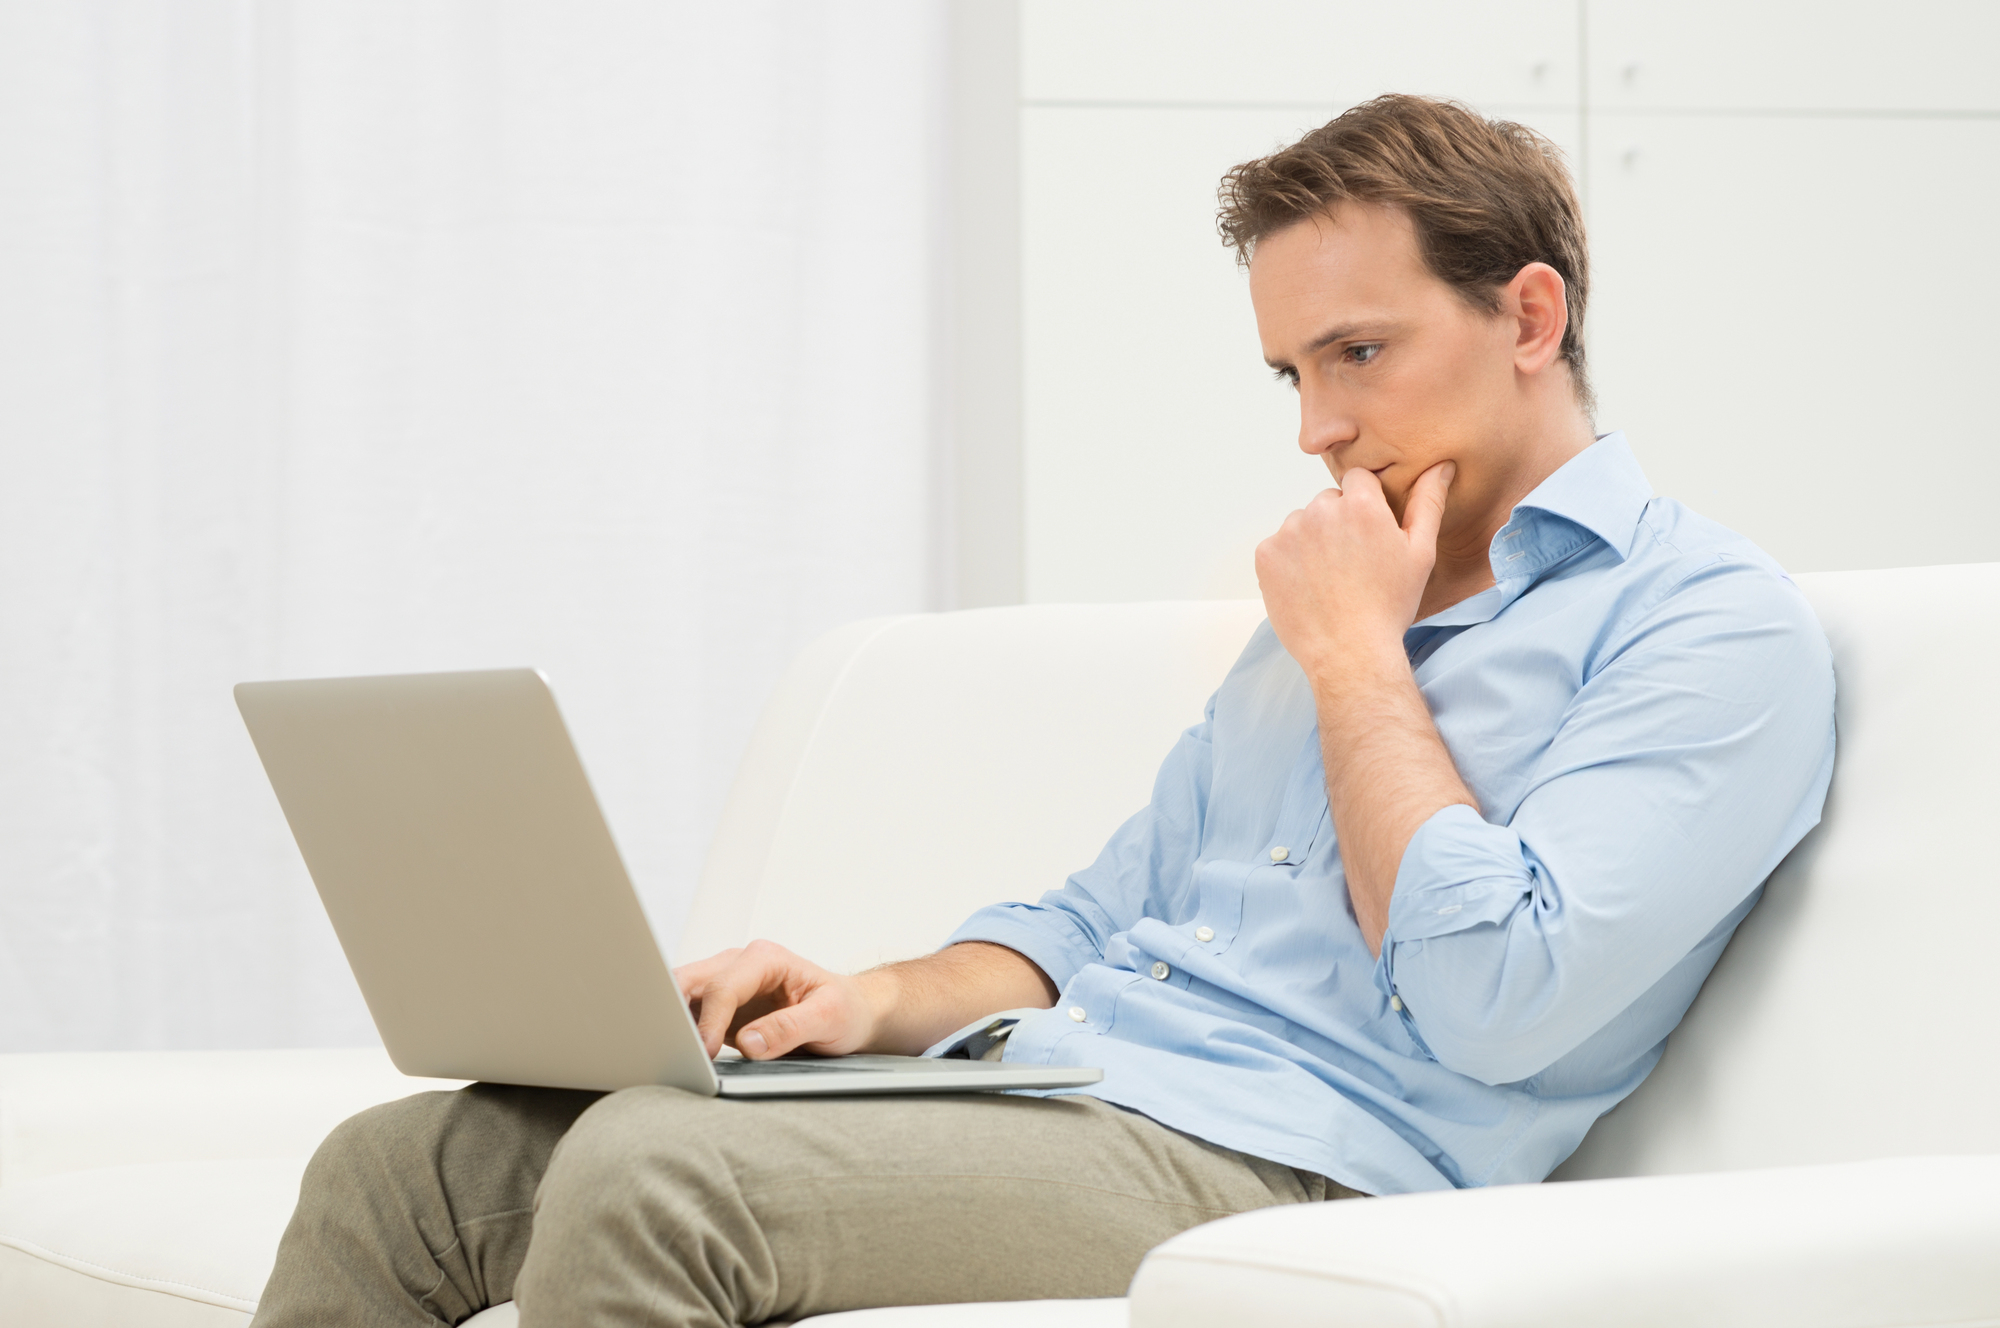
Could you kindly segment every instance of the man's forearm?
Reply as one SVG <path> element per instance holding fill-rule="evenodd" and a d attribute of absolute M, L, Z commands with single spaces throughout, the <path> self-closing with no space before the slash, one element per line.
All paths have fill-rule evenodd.
<path fill-rule="evenodd" d="M 857 977 L 877 1015 L 866 1051 L 910 1055 L 920 1054 L 940 1038 L 984 1014 L 1012 1008 L 1053 1006 L 1058 993 L 1056 987 L 1037 965 L 1011 948 L 984 942 L 964 942 L 924 957 L 872 969 Z"/>
<path fill-rule="evenodd" d="M 1493 583 L 1489 566 L 1437 581 L 1437 541 L 1456 464 L 1448 459 L 1426 469 L 1408 489 L 1400 516 L 1390 508 L 1377 475 L 1357 465 L 1341 472 L 1341 488 L 1321 493 L 1257 548 L 1258 577 L 1273 631 L 1305 673 L 1315 697 L 1329 799 L 1355 918 L 1371 951 L 1379 955 L 1401 857 L 1418 828 L 1445 805 L 1478 804 L 1456 771 L 1415 682 L 1401 642 L 1411 623 Z"/>
<path fill-rule="evenodd" d="M 1379 954 L 1401 859 L 1416 831 L 1437 811 L 1452 804 L 1479 805 L 1455 768 L 1399 645 L 1349 658 L 1313 677 L 1329 801 L 1355 917 L 1371 952 Z"/>

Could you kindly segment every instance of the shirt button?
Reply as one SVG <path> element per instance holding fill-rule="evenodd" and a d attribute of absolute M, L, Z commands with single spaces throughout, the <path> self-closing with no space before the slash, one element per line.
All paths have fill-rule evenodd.
<path fill-rule="evenodd" d="M 1205 943 L 1213 940 L 1215 935 L 1213 929 L 1206 926 L 1198 927 L 1195 933 L 1197 940 Z"/>
<path fill-rule="evenodd" d="M 1067 1012 L 1069 1017 L 1074 1021 L 1079 1023 L 1083 1023 L 1087 1021 L 1087 1014 L 1084 1008 L 1080 1007 L 1071 1007 Z"/>
<path fill-rule="evenodd" d="M 1287 860 L 1289 856 L 1289 851 L 1287 847 L 1279 846 L 1271 849 L 1269 855 L 1272 863 L 1281 863 Z"/>
<path fill-rule="evenodd" d="M 1171 970 L 1169 965 L 1163 961 L 1156 961 L 1151 967 L 1150 973 L 1153 978 L 1163 980 L 1170 976 Z"/>
<path fill-rule="evenodd" d="M 1404 1008 L 1404 1004 L 1399 995 L 1392 995 L 1389 1002 L 1391 1009 L 1400 1013 Z"/>

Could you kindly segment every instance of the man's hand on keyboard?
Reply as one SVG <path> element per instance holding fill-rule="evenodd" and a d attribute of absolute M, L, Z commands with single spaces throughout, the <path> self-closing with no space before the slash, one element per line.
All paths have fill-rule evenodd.
<path fill-rule="evenodd" d="M 799 1050 L 821 1055 L 845 1055 L 865 1048 L 880 1017 L 859 979 L 827 970 L 772 942 L 759 940 L 679 968 L 675 976 L 694 1014 L 706 1050 L 712 1058 L 726 1042 L 751 1059 L 762 1060 Z"/>
<path fill-rule="evenodd" d="M 675 975 L 711 1058 L 727 1043 L 755 1061 L 799 1051 L 828 1056 L 867 1052 L 915 1055 L 954 1029 L 993 1011 L 1053 1005 L 1057 988 L 1032 961 L 1004 946 L 982 942 L 961 943 L 920 958 L 879 967 L 856 976 L 840 975 L 810 962 L 774 942 L 760 940 L 678 968 Z"/>

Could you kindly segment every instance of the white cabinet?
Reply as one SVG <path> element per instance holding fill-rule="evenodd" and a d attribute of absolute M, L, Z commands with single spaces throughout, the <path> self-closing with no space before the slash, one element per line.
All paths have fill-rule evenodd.
<path fill-rule="evenodd" d="M 1596 115 L 1632 110 L 1732 109 L 1793 115 L 1821 112 L 1926 114 L 2000 110 L 2000 5 L 1988 0 L 1905 0 L 1897 4 L 1829 0 L 1587 0 L 1588 67 L 1591 108 Z"/>
<path fill-rule="evenodd" d="M 1633 115 L 1595 124 L 1591 202 L 1596 278 L 1588 332 L 1604 426 L 1625 428 L 1657 489 L 1750 536 L 1795 572 L 2000 559 L 2000 522 L 1991 511 L 2000 487 L 2000 432 L 1989 393 L 2000 348 L 2000 266 L 1993 257 L 1994 214 L 2000 207 L 2000 121 Z"/>
<path fill-rule="evenodd" d="M 1423 0 L 1394 4 L 1333 0 L 1024 0 L 1022 95 L 1031 102 L 1210 104 L 1304 103 L 1333 110 L 1385 91 L 1425 92 L 1479 102 L 1553 106 L 1574 104 L 1578 90 L 1578 33 L 1574 0 L 1528 0 L 1500 5 L 1487 0 Z"/>

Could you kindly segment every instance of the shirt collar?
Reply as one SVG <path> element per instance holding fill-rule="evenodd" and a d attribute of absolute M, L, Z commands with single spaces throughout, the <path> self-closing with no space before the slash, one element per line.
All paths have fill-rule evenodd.
<path fill-rule="evenodd" d="M 1553 473 L 1517 504 L 1507 527 L 1495 538 L 1496 572 L 1501 538 L 1521 522 L 1524 508 L 1569 521 L 1602 539 L 1622 560 L 1629 556 L 1642 512 L 1653 496 L 1652 489 L 1621 431 L 1605 434 Z"/>
<path fill-rule="evenodd" d="M 1640 519 L 1653 491 L 1622 433 L 1607 433 L 1553 473 L 1515 506 L 1507 524 L 1496 534 L 1488 551 L 1496 585 L 1417 623 L 1412 630 L 1469 626 L 1487 621 L 1527 590 L 1540 573 L 1574 554 L 1594 538 L 1600 539 L 1623 560 L 1630 555 Z"/>

